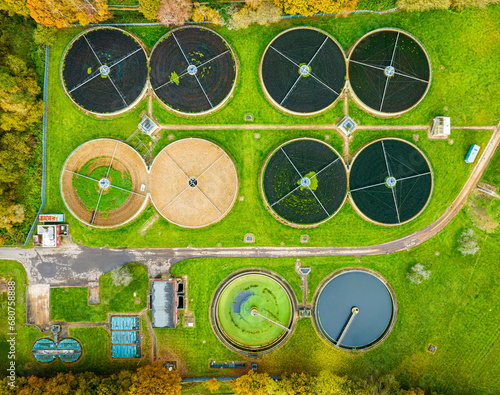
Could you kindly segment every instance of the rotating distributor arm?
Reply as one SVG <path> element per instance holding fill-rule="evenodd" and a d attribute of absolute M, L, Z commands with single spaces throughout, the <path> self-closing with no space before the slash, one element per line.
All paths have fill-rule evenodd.
<path fill-rule="evenodd" d="M 251 315 L 259 317 L 288 332 L 291 332 L 291 330 L 283 325 L 270 319 L 271 318 L 266 317 L 258 312 L 258 311 L 257 307 L 252 307 L 251 310 Z"/>
<path fill-rule="evenodd" d="M 359 312 L 359 308 L 355 306 L 353 306 L 351 310 L 351 312 L 344 326 L 336 343 L 336 347 L 339 348 L 342 341 L 348 331 L 354 320 Z"/>

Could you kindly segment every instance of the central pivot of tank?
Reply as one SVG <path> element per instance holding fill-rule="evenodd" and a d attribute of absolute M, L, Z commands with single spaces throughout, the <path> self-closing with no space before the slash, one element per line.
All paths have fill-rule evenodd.
<path fill-rule="evenodd" d="M 299 72 L 301 76 L 306 77 L 310 75 L 311 70 L 310 66 L 306 65 L 301 65 L 299 68 Z"/>
<path fill-rule="evenodd" d="M 391 176 L 386 179 L 385 183 L 387 187 L 392 188 L 395 186 L 397 181 L 395 177 Z"/>
<path fill-rule="evenodd" d="M 105 65 L 101 65 L 99 69 L 101 75 L 103 76 L 107 76 L 109 74 L 110 70 L 109 66 Z"/>
<path fill-rule="evenodd" d="M 188 74 L 193 75 L 195 75 L 197 72 L 197 67 L 194 65 L 189 65 L 187 69 Z"/>
<path fill-rule="evenodd" d="M 196 178 L 190 178 L 188 182 L 189 187 L 192 187 L 193 188 L 197 186 L 197 182 Z"/>
<path fill-rule="evenodd" d="M 258 310 L 256 306 L 255 306 L 251 307 L 251 308 L 250 312 L 252 316 L 256 316 L 258 312 Z"/>
<path fill-rule="evenodd" d="M 110 181 L 106 178 L 104 177 L 99 180 L 99 186 L 101 189 L 105 189 L 109 187 L 110 185 Z"/>
<path fill-rule="evenodd" d="M 304 178 L 301 178 L 300 183 L 301 187 L 302 187 L 306 188 L 310 186 L 311 182 L 310 178 L 306 177 L 302 177 Z"/>
<path fill-rule="evenodd" d="M 384 70 L 384 74 L 388 77 L 392 77 L 395 73 L 395 68 L 392 66 L 387 66 Z"/>

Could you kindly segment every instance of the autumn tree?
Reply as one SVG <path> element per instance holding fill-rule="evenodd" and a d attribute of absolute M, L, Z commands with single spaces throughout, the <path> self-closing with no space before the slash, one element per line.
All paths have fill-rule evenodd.
<path fill-rule="evenodd" d="M 145 18 L 151 21 L 157 21 L 158 19 L 158 9 L 160 5 L 160 0 L 139 0 L 139 11 L 143 14 Z"/>
<path fill-rule="evenodd" d="M 37 76 L 31 65 L 28 61 L 32 62 L 31 58 L 23 58 L 17 46 L 11 46 L 12 32 L 16 30 L 16 22 L 0 13 L 0 238 L 12 237 L 17 224 L 21 224 L 26 216 L 26 208 L 24 204 L 24 196 L 18 189 L 24 174 L 32 157 L 33 147 L 38 143 L 33 133 L 38 127 L 43 114 L 44 104 L 40 98 L 41 89 L 38 85 Z M 31 38 L 32 32 L 28 31 L 27 36 Z"/>
<path fill-rule="evenodd" d="M 136 373 L 132 375 L 132 384 L 129 390 L 130 395 L 181 395 L 181 379 L 177 370 L 169 370 L 165 368 L 159 363 L 153 363 L 155 364 L 145 366 L 138 369 Z"/>
<path fill-rule="evenodd" d="M 192 14 L 193 8 L 193 4 L 191 0 L 161 0 L 159 7 L 158 6 L 157 16 L 160 22 L 165 25 L 180 25 L 189 20 Z"/>
<path fill-rule="evenodd" d="M 100 22 L 110 17 L 107 2 L 106 0 L 27 0 L 27 7 L 29 8 L 31 17 L 38 23 L 48 27 L 53 27 L 62 28 L 76 22 L 83 25 Z"/>
<path fill-rule="evenodd" d="M 52 27 L 48 27 L 38 24 L 33 34 L 33 39 L 36 45 L 52 45 L 55 41 L 57 33 L 57 29 Z"/>
<path fill-rule="evenodd" d="M 219 12 L 219 11 L 211 7 L 204 5 L 199 5 L 194 7 L 192 18 L 193 22 L 204 22 L 204 21 L 212 23 L 216 25 L 223 25 L 224 21 Z"/>
<path fill-rule="evenodd" d="M 322 371 L 319 375 L 313 378 L 311 382 L 311 393 L 318 395 L 369 395 L 367 394 L 373 395 L 377 392 L 370 393 L 362 386 L 348 379 L 350 378 L 338 376 L 328 371 Z"/>
<path fill-rule="evenodd" d="M 255 8 L 249 5 L 244 6 L 240 10 L 233 14 L 231 22 L 234 29 L 246 29 L 250 24 L 255 23 L 262 25 L 267 25 L 270 23 L 278 21 L 282 15 L 281 9 L 272 2 L 267 0 L 259 2 L 261 3 Z"/>
<path fill-rule="evenodd" d="M 298 14 L 308 16 L 318 13 L 346 13 L 355 10 L 358 2 L 358 0 L 273 0 L 275 4 L 283 9 L 285 13 L 293 15 Z"/>
<path fill-rule="evenodd" d="M 216 378 L 212 378 L 212 379 L 206 381 L 205 384 L 206 388 L 212 393 L 216 392 L 220 387 L 220 383 L 219 382 Z"/>
<path fill-rule="evenodd" d="M 256 9 L 260 6 L 263 0 L 245 0 L 245 3 L 251 8 L 255 10 Z"/>
<path fill-rule="evenodd" d="M 10 15 L 18 14 L 19 15 L 26 17 L 30 15 L 30 11 L 27 7 L 26 2 L 26 0 L 0 0 L 0 11 L 5 11 Z"/>
<path fill-rule="evenodd" d="M 267 395 L 268 393 L 267 388 L 275 381 L 266 373 L 256 373 L 251 369 L 247 374 L 237 378 L 231 381 L 232 388 L 236 395 Z"/>

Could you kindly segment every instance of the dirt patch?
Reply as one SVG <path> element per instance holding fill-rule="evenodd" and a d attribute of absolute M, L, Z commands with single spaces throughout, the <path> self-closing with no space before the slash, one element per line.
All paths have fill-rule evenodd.
<path fill-rule="evenodd" d="M 139 230 L 138 233 L 143 236 L 154 224 L 160 217 L 159 214 L 154 214 L 153 216 L 149 218 Z"/>
<path fill-rule="evenodd" d="M 26 317 L 27 324 L 35 325 L 41 328 L 46 327 L 50 321 L 50 284 L 37 284 L 27 286 L 27 319 Z"/>
<path fill-rule="evenodd" d="M 0 294 L 5 293 L 8 291 L 7 279 L 4 278 L 0 278 Z"/>
<path fill-rule="evenodd" d="M 500 200 L 485 194 L 482 194 L 477 191 L 473 191 L 468 200 L 468 214 L 476 227 L 488 233 L 491 233 L 495 231 L 499 225 L 500 215 Z"/>

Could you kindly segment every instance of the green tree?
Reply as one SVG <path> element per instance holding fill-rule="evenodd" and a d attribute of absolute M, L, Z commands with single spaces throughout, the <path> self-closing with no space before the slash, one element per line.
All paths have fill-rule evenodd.
<path fill-rule="evenodd" d="M 37 25 L 37 27 L 34 32 L 33 35 L 33 39 L 36 45 L 52 45 L 55 41 L 57 33 L 57 29 L 56 29 L 52 27 L 48 27 L 41 25 Z"/>

